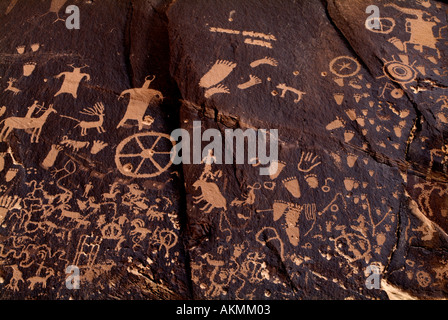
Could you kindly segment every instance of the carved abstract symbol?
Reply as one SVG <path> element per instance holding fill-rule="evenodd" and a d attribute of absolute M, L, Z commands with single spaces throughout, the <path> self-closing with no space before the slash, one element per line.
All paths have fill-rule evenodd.
<path fill-rule="evenodd" d="M 405 84 L 414 81 L 417 75 L 417 71 L 414 67 L 414 63 L 409 66 L 408 56 L 400 56 L 401 61 L 395 60 L 389 61 L 384 64 L 383 70 L 385 75 L 391 80 L 398 83 Z"/>
<path fill-rule="evenodd" d="M 343 78 L 355 76 L 361 70 L 361 66 L 357 60 L 351 57 L 347 56 L 341 56 L 334 59 L 330 62 L 330 71 L 337 76 Z"/>
<path fill-rule="evenodd" d="M 172 164 L 172 157 L 171 150 L 175 144 L 169 135 L 156 132 L 147 132 L 133 135 L 123 140 L 116 149 L 115 162 L 118 169 L 123 175 L 136 178 L 148 178 L 158 176 L 167 170 Z"/>
<path fill-rule="evenodd" d="M 343 232 L 341 236 L 337 237 L 334 241 L 335 241 L 335 248 L 338 253 L 346 258 L 348 261 L 353 262 L 361 259 L 366 258 L 371 251 L 371 247 L 370 243 L 367 238 L 361 235 L 353 233 L 347 233 Z"/>

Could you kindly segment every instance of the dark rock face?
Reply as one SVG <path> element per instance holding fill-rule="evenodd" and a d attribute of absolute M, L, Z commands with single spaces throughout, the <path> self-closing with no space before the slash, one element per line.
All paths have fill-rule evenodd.
<path fill-rule="evenodd" d="M 378 3 L 380 28 L 368 29 L 370 1 L 236 1 L 74 1 L 80 10 L 81 29 L 69 31 L 64 24 L 66 1 L 45 1 L 45 6 L 10 0 L 0 3 L 0 24 L 5 32 L 0 39 L 1 143 L 0 236 L 0 297 L 4 299 L 106 299 L 434 299 L 447 297 L 447 151 L 444 134 L 448 122 L 447 5 L 438 1 L 397 1 Z M 179 127 L 191 133 L 213 129 L 224 137 L 227 129 L 267 130 L 268 147 L 278 129 L 278 166 L 245 160 L 245 164 L 210 163 L 213 155 L 204 151 L 211 140 L 203 139 L 197 164 L 173 165 L 169 153 L 174 143 L 169 134 Z M 70 288 L 71 267 L 80 271 L 79 291 Z M 271 169 L 267 175 L 260 174 L 262 168 Z"/>

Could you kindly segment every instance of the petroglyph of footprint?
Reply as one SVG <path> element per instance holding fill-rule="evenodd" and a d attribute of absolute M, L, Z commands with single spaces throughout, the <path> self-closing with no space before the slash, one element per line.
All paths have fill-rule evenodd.
<path fill-rule="evenodd" d="M 298 227 L 297 226 L 298 221 L 303 210 L 303 207 L 299 205 L 293 205 L 295 206 L 290 206 L 288 212 L 287 212 L 285 217 L 286 223 L 286 232 L 291 244 L 295 246 L 299 245 L 300 235 L 300 231 Z"/>
<path fill-rule="evenodd" d="M 326 126 L 326 130 L 329 131 L 345 127 L 345 122 L 341 119 L 338 116 L 337 119 L 333 121 Z"/>
<path fill-rule="evenodd" d="M 286 163 L 282 161 L 278 161 L 274 160 L 275 161 L 272 161 L 270 166 L 269 169 L 269 175 L 271 179 L 271 180 L 275 180 L 280 174 L 283 170 L 286 165 Z"/>
<path fill-rule="evenodd" d="M 261 83 L 262 82 L 261 79 L 253 75 L 249 75 L 250 78 L 251 79 L 246 82 L 238 85 L 237 87 L 242 90 L 244 90 L 253 86 Z"/>
<path fill-rule="evenodd" d="M 344 139 L 346 143 L 350 142 L 353 138 L 355 134 L 353 131 L 352 131 L 346 130 L 348 131 L 345 131 L 344 135 Z"/>
<path fill-rule="evenodd" d="M 351 191 L 356 187 L 356 188 L 359 187 L 359 183 L 354 179 L 349 177 L 344 179 L 344 185 L 346 190 L 350 192 Z"/>
<path fill-rule="evenodd" d="M 258 65 L 261 65 L 266 64 L 274 67 L 278 66 L 278 62 L 276 59 L 269 57 L 265 57 L 265 58 L 254 61 L 249 65 L 253 68 L 260 66 Z"/>
<path fill-rule="evenodd" d="M 12 169 L 9 169 L 5 176 L 5 180 L 8 182 L 9 182 L 14 179 L 18 172 L 18 169 L 14 168 L 10 168 Z"/>
<path fill-rule="evenodd" d="M 212 88 L 206 90 L 204 96 L 206 97 L 204 98 L 209 98 L 215 94 L 222 93 L 230 94 L 230 90 L 225 86 L 221 85 L 217 85 L 216 87 L 212 87 Z"/>
<path fill-rule="evenodd" d="M 350 119 L 352 121 L 356 120 L 357 118 L 356 111 L 353 109 L 349 109 L 345 110 L 345 111 L 347 115 Z"/>
<path fill-rule="evenodd" d="M 37 64 L 34 62 L 28 62 L 23 65 L 23 76 L 27 77 L 31 75 L 35 69 L 35 68 Z"/>
<path fill-rule="evenodd" d="M 402 136 L 402 130 L 405 126 L 406 125 L 406 121 L 402 121 L 397 125 L 399 126 L 394 126 L 394 131 L 395 135 L 399 138 Z"/>
<path fill-rule="evenodd" d="M 209 88 L 219 83 L 227 77 L 233 70 L 238 64 L 228 61 L 224 60 L 217 60 L 210 70 L 200 79 L 199 86 L 205 88 Z"/>
<path fill-rule="evenodd" d="M 353 167 L 358 158 L 359 157 L 355 155 L 350 153 L 349 155 L 348 153 L 347 160 L 347 165 L 351 168 Z"/>
<path fill-rule="evenodd" d="M 300 188 L 298 181 L 296 177 L 290 177 L 283 180 L 282 181 L 282 182 L 285 187 L 290 193 L 292 195 L 296 198 L 300 198 L 301 197 L 301 193 Z"/>
<path fill-rule="evenodd" d="M 305 179 L 310 188 L 313 189 L 317 188 L 319 184 L 317 177 L 315 174 L 310 174 L 306 176 L 305 175 Z"/>
<path fill-rule="evenodd" d="M 276 221 L 280 219 L 286 211 L 286 209 L 290 206 L 287 202 L 279 200 L 275 200 L 273 206 L 273 217 L 274 221 Z"/>

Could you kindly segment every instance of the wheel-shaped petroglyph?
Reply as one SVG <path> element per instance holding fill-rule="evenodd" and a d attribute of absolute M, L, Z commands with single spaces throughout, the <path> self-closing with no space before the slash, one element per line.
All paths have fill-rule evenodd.
<path fill-rule="evenodd" d="M 136 178 L 148 178 L 158 176 L 167 170 L 172 164 L 172 159 L 171 148 L 175 145 L 175 141 L 167 134 L 155 132 L 147 132 L 133 135 L 123 140 L 118 146 L 116 150 L 115 160 L 118 170 L 124 175 Z"/>
<path fill-rule="evenodd" d="M 334 59 L 330 62 L 330 71 L 334 74 L 342 78 L 355 76 L 361 70 L 361 66 L 357 60 L 351 57 L 347 56 L 341 56 Z"/>

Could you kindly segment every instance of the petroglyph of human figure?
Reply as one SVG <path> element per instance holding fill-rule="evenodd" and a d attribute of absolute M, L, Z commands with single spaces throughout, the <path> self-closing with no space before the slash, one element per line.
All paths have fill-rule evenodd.
<path fill-rule="evenodd" d="M 437 51 L 438 57 L 440 60 L 440 52 L 436 46 L 438 39 L 434 36 L 433 31 L 433 27 L 435 27 L 440 20 L 435 17 L 431 17 L 431 19 L 427 21 L 423 19 L 423 14 L 429 15 L 428 13 L 422 10 L 408 8 L 404 8 L 392 3 L 388 3 L 390 4 L 385 4 L 386 7 L 392 7 L 401 12 L 406 14 L 415 16 L 417 18 L 413 19 L 406 18 L 406 32 L 411 34 L 409 41 L 404 42 L 405 53 L 407 50 L 407 45 L 410 44 L 415 46 L 418 51 L 423 52 L 423 47 L 427 47 L 433 49 Z"/>
<path fill-rule="evenodd" d="M 124 117 L 117 126 L 118 129 L 125 124 L 129 120 L 134 120 L 138 122 L 139 130 L 142 130 L 145 120 L 144 118 L 146 111 L 150 104 L 157 105 L 164 100 L 163 94 L 159 91 L 153 89 L 149 89 L 150 84 L 155 80 L 155 75 L 149 80 L 149 76 L 145 78 L 145 82 L 141 88 L 134 88 L 123 91 L 119 97 L 119 99 L 123 98 L 126 94 L 130 94 L 130 100 Z"/>
<path fill-rule="evenodd" d="M 77 94 L 80 82 L 86 77 L 86 81 L 90 81 L 90 75 L 86 73 L 82 73 L 81 70 L 82 69 L 89 66 L 86 65 L 79 68 L 74 67 L 73 64 L 68 66 L 73 67 L 73 71 L 69 72 L 63 72 L 54 77 L 57 79 L 64 77 L 64 81 L 59 91 L 55 95 L 55 97 L 63 93 L 71 94 L 75 98 L 77 98 Z"/>

